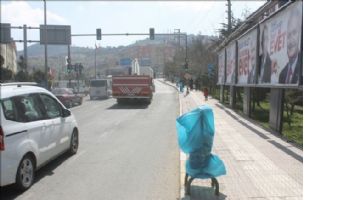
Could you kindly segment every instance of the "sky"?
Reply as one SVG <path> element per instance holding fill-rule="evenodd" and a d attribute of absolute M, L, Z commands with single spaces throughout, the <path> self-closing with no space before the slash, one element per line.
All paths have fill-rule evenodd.
<path fill-rule="evenodd" d="M 226 1 L 55 1 L 47 0 L 47 24 L 56 25 L 71 25 L 71 34 L 81 34 L 96 33 L 96 28 L 101 28 L 103 33 L 149 33 L 149 28 L 154 28 L 156 33 L 173 33 L 175 29 L 191 34 L 197 34 L 219 36 L 216 30 L 221 27 L 220 23 L 227 23 Z M 25 24 L 28 26 L 37 27 L 41 24 L 44 24 L 44 5 L 43 1 L 1 1 L 1 23 L 11 23 L 11 26 L 21 26 Z M 102 47 L 109 46 L 129 45 L 138 40 L 144 39 L 148 36 L 103 36 L 101 41 L 96 41 L 96 37 L 72 37 L 72 46 L 95 47 L 95 42 Z M 232 1 L 232 11 L 235 18 L 242 18 L 242 11 L 246 9 L 252 12 L 264 4 L 266 1 Z M 14 40 L 22 40 L 24 32 L 20 29 L 12 29 L 11 33 Z M 39 30 L 32 29 L 28 31 L 28 40 L 39 40 Z M 23 43 L 17 43 L 18 51 L 23 49 Z"/>

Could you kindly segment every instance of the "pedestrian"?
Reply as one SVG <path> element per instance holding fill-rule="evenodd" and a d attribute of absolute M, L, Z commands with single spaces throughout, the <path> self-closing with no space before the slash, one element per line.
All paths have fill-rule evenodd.
<path fill-rule="evenodd" d="M 204 87 L 203 94 L 204 92 L 205 101 L 209 100 L 208 99 L 208 88 L 206 87 Z"/>
<path fill-rule="evenodd" d="M 186 93 L 185 98 L 188 94 L 189 96 L 189 88 L 190 87 L 186 86 Z"/>
<path fill-rule="evenodd" d="M 193 81 L 192 77 L 189 81 L 189 85 L 191 92 L 193 89 Z"/>

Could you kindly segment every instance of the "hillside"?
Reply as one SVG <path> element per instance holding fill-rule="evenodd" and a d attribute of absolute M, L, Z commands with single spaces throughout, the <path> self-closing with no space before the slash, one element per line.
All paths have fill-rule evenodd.
<path fill-rule="evenodd" d="M 135 43 L 127 46 L 111 47 L 101 47 L 96 50 L 96 60 L 97 72 L 101 74 L 105 74 L 105 71 L 116 66 L 118 61 L 122 58 L 151 58 L 152 67 L 158 72 L 162 72 L 164 68 L 164 63 L 173 59 L 178 46 L 176 38 L 169 36 L 160 36 L 152 40 L 147 39 L 138 41 Z M 93 76 L 95 63 L 95 49 L 87 47 L 79 47 L 71 46 L 70 49 L 72 63 L 82 63 L 84 67 L 84 73 L 88 76 Z M 66 73 L 66 60 L 65 58 L 68 54 L 68 46 L 48 45 L 48 66 L 55 69 L 57 78 L 61 73 L 63 77 Z M 39 44 L 35 44 L 28 47 L 28 60 L 29 70 L 38 69 L 44 69 L 44 46 Z M 188 43 L 196 37 L 195 35 L 188 35 Z M 207 40 L 212 38 L 208 36 L 202 36 Z M 22 55 L 23 51 L 19 51 L 17 55 Z M 181 45 L 185 44 L 181 38 Z"/>

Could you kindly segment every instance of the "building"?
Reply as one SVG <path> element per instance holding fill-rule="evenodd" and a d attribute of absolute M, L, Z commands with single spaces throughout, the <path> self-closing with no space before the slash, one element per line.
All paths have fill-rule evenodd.
<path fill-rule="evenodd" d="M 14 74 L 17 73 L 18 69 L 17 68 L 17 50 L 15 41 L 7 44 L 0 44 L 0 53 L 4 60 L 4 63 L 2 67 L 6 68 L 12 71 Z"/>

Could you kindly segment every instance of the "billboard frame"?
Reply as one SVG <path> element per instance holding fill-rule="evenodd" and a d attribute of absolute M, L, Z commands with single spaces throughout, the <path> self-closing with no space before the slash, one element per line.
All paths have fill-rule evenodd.
<path fill-rule="evenodd" d="M 69 25 L 40 25 L 40 44 L 43 45 L 47 44 L 48 45 L 71 45 L 71 26 Z M 62 40 L 58 40 L 58 36 L 62 36 L 60 37 L 65 39 Z M 46 34 L 47 41 L 45 41 L 45 30 L 47 35 Z"/>
<path fill-rule="evenodd" d="M 5 44 L 11 43 L 13 41 L 11 37 L 11 24 L 9 23 L 0 23 L 0 34 L 1 32 L 0 39 L 0 43 Z"/>

